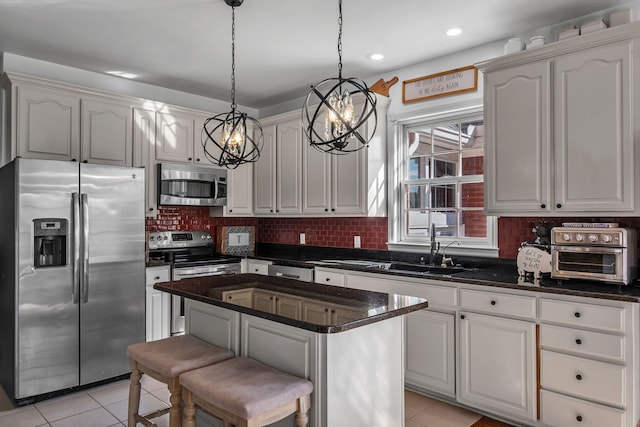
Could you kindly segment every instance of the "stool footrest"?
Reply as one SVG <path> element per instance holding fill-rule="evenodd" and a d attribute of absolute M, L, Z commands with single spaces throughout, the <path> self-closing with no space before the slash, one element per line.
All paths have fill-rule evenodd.
<path fill-rule="evenodd" d="M 157 424 L 150 421 L 150 419 L 160 417 L 170 412 L 171 407 L 166 407 L 168 408 L 161 409 L 148 414 L 143 416 L 138 414 L 134 414 L 134 417 L 137 423 L 141 423 L 146 427 L 157 427 Z"/>

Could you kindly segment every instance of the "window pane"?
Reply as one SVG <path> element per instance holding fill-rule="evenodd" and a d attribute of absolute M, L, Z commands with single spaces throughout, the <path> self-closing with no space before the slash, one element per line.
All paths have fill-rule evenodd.
<path fill-rule="evenodd" d="M 476 175 L 482 175 L 484 170 L 483 168 L 484 162 L 484 151 L 480 149 L 475 149 L 462 152 L 461 171 L 461 176 Z"/>
<path fill-rule="evenodd" d="M 407 179 L 420 179 L 429 178 L 430 158 L 421 156 L 422 157 L 413 157 L 409 159 L 408 164 L 408 174 Z"/>
<path fill-rule="evenodd" d="M 449 154 L 435 156 L 434 161 L 434 174 L 433 178 L 457 176 L 458 164 L 458 152 L 448 153 Z"/>
<path fill-rule="evenodd" d="M 442 184 L 440 185 L 431 185 L 432 195 L 432 206 L 435 208 L 456 208 L 456 184 Z"/>
<path fill-rule="evenodd" d="M 461 222 L 461 228 L 460 237 L 487 238 L 487 219 L 482 210 L 464 210 L 460 212 Z"/>
<path fill-rule="evenodd" d="M 459 131 L 460 133 L 460 125 L 456 123 L 446 125 L 437 127 L 433 131 L 433 144 L 435 153 L 440 153 L 450 151 L 458 151 L 460 146 L 459 144 L 460 138 Z"/>
<path fill-rule="evenodd" d="M 457 220 L 455 210 L 438 210 L 436 211 L 432 211 L 432 216 L 431 221 L 435 224 L 436 232 L 436 237 L 457 237 Z"/>
<path fill-rule="evenodd" d="M 483 207 L 484 193 L 484 186 L 482 182 L 476 183 L 460 183 L 460 191 L 461 207 L 464 208 L 471 208 L 469 207 L 482 208 Z"/>
<path fill-rule="evenodd" d="M 430 228 L 429 216 L 428 211 L 424 210 L 408 210 L 407 213 L 406 224 L 406 228 L 405 232 L 407 236 L 428 236 Z"/>
<path fill-rule="evenodd" d="M 425 209 L 429 207 L 428 202 L 428 186 L 424 185 L 410 185 L 406 187 L 406 192 L 407 198 L 406 207 L 409 209 Z"/>

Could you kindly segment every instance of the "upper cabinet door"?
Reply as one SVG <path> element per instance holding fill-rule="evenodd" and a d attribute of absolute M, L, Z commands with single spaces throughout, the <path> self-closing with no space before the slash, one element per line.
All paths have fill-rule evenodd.
<path fill-rule="evenodd" d="M 632 41 L 617 44 L 583 51 L 559 57 L 555 62 L 554 80 L 555 84 L 554 98 L 555 104 L 556 210 L 560 212 L 567 211 L 634 211 L 634 146 L 633 135 L 634 123 L 631 105 L 632 88 Z"/>
<path fill-rule="evenodd" d="M 80 160 L 80 96 L 72 92 L 50 88 L 35 86 L 17 86 L 17 123 L 16 140 L 17 146 L 16 155 L 27 158 L 62 160 Z"/>
<path fill-rule="evenodd" d="M 276 206 L 276 212 L 282 214 L 302 214 L 302 146 L 303 140 L 301 123 L 299 118 L 283 122 L 277 125 L 277 148 L 276 152 L 278 165 L 276 178 L 277 186 L 276 195 L 277 199 Z"/>
<path fill-rule="evenodd" d="M 82 113 L 81 127 L 82 137 L 82 161 L 90 163 L 123 166 L 132 166 L 133 162 L 132 132 L 132 108 L 130 103 L 121 103 L 111 100 L 95 98 L 83 98 L 81 103 Z"/>
<path fill-rule="evenodd" d="M 361 150 L 344 155 L 331 156 L 333 161 L 332 178 L 332 213 L 343 215 L 363 215 L 367 214 L 366 198 L 367 184 L 366 169 L 365 165 L 368 147 Z"/>
<path fill-rule="evenodd" d="M 485 147 L 485 205 L 487 214 L 503 214 L 507 212 L 549 212 L 552 204 L 550 186 L 551 180 L 549 175 L 551 158 L 550 121 L 550 61 L 547 60 L 490 73 L 486 75 L 485 93 L 485 118 L 487 143 Z"/>
<path fill-rule="evenodd" d="M 156 159 L 160 161 L 169 161 L 183 163 L 193 163 L 194 154 L 193 150 L 194 146 L 194 117 L 183 114 L 167 112 L 156 112 Z"/>
<path fill-rule="evenodd" d="M 303 161 L 303 211 L 305 214 L 320 215 L 324 215 L 330 212 L 332 208 L 331 203 L 331 155 L 313 148 L 306 139 L 302 141 Z"/>
<path fill-rule="evenodd" d="M 253 189 L 254 199 L 254 210 L 255 214 L 275 214 L 275 195 L 276 153 L 276 126 L 272 125 L 263 127 L 263 132 L 264 144 L 259 158 L 254 164 L 253 174 L 254 176 L 254 185 Z"/>

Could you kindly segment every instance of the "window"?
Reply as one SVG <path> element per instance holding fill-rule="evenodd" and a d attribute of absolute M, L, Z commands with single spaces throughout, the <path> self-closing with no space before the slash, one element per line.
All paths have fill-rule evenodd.
<path fill-rule="evenodd" d="M 495 218 L 485 216 L 483 210 L 484 198 L 484 124 L 481 111 L 476 108 L 473 113 L 459 114 L 441 114 L 436 118 L 417 120 L 398 125 L 396 139 L 397 167 L 397 196 L 393 235 L 389 246 L 402 245 L 402 250 L 406 250 L 408 245 L 423 251 L 430 243 L 433 228 L 436 239 L 443 246 L 458 242 L 456 246 L 446 250 L 451 252 L 479 254 L 488 250 L 497 255 L 495 240 Z"/>

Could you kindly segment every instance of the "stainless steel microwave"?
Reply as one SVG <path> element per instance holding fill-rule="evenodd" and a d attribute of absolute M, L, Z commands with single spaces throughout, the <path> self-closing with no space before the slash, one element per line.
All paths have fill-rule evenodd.
<path fill-rule="evenodd" d="M 227 173 L 226 169 L 197 167 L 188 165 L 161 163 L 158 167 L 158 197 L 160 205 L 205 206 L 225 206 L 227 201 Z"/>

